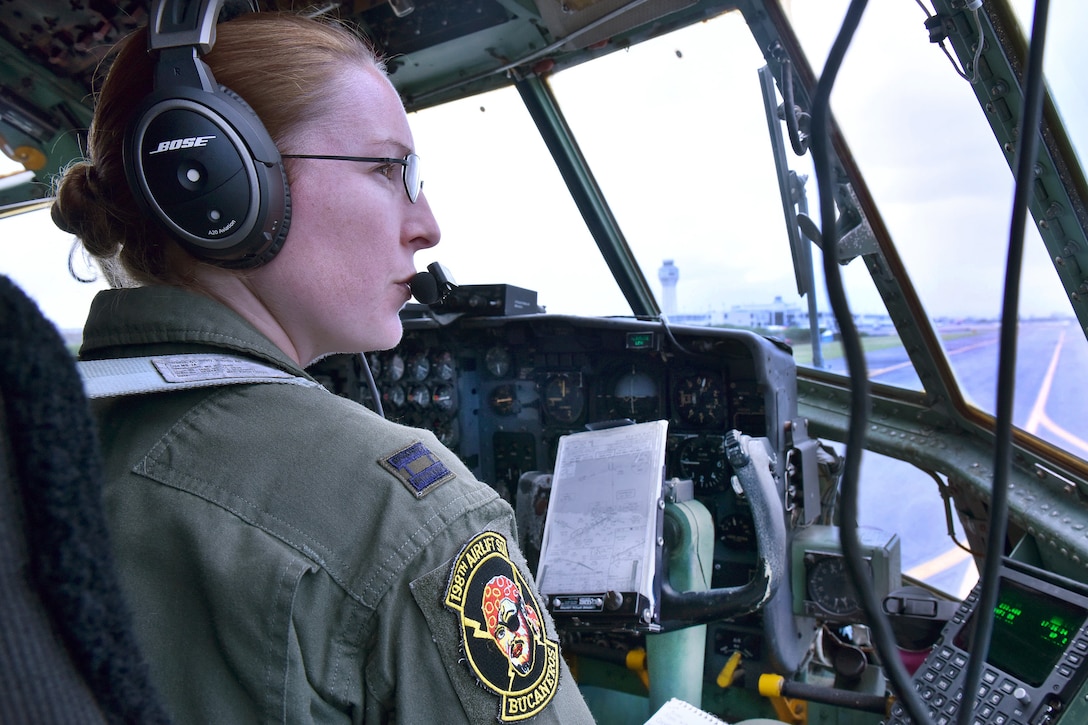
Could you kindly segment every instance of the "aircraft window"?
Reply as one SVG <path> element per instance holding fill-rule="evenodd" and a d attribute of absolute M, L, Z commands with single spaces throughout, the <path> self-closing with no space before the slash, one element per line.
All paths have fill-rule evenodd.
<path fill-rule="evenodd" d="M 409 121 L 421 160 L 425 195 L 443 232 L 439 246 L 417 253 L 417 269 L 424 269 L 430 261 L 440 261 L 448 268 L 458 284 L 508 284 L 537 292 L 539 303 L 550 313 L 592 315 L 631 315 L 631 311 L 600 254 L 515 88 L 508 88 L 409 114 Z"/>
<path fill-rule="evenodd" d="M 680 276 L 674 293 L 661 293 L 658 302 L 675 323 L 743 327 L 790 341 L 799 364 L 843 371 L 819 263 L 815 263 L 819 322 L 815 344 L 809 333 L 807 299 L 799 295 L 784 224 L 757 72 L 765 63 L 739 13 L 732 13 L 553 76 L 549 80 L 652 290 L 662 290 L 659 276 L 668 259 Z M 628 315 L 632 313 L 598 251 L 516 91 L 509 88 L 413 113 L 410 118 L 425 181 L 424 192 L 443 230 L 443 243 L 416 256 L 418 269 L 435 260 L 445 263 L 459 284 L 506 283 L 538 292 L 538 302 L 553 314 Z M 857 263 L 844 267 L 848 286 L 874 350 L 902 348 L 865 269 Z M 66 328 L 80 328 L 95 286 L 80 285 L 64 280 L 76 299 L 56 306 Z M 877 380 L 916 389 L 921 387 L 912 367 L 873 360 Z M 27 231 L 9 238 L 57 237 L 45 211 L 16 218 Z M 63 269 L 70 238 L 61 234 L 44 273 L 47 280 Z M 795 159 L 797 172 L 806 176 L 811 206 L 816 207 L 815 176 L 807 157 Z"/>
<path fill-rule="evenodd" d="M 946 517 L 945 500 L 938 493 L 945 484 L 944 478 L 926 472 L 909 463 L 866 450 L 862 462 L 861 480 L 865 483 L 859 489 L 858 518 L 861 527 L 899 535 L 901 547 L 901 568 L 904 575 L 957 598 L 965 597 L 977 583 L 978 571 L 967 545 L 961 522 L 956 514 Z M 934 522 L 951 521 L 954 538 Z M 835 447 L 842 454 L 842 446 Z"/>
<path fill-rule="evenodd" d="M 916 3 L 896 3 L 865 14 L 835 86 L 831 105 L 927 313 L 933 323 L 965 397 L 987 413 L 995 413 L 999 325 L 1013 191 L 1013 175 L 977 101 L 937 46 L 930 44 L 923 25 L 925 16 Z M 1088 458 L 1088 433 L 1072 400 L 1078 399 L 1074 377 L 1088 355 L 1088 342 L 1076 323 L 1053 265 L 1033 224 L 1027 225 L 1020 302 L 1021 330 L 1017 355 L 1019 371 L 1014 421 L 1018 426 L 1082 458 Z M 816 31 L 799 37 L 818 74 L 848 3 L 799 0 L 792 4 L 798 30 Z M 1052 13 L 1049 28 L 1061 28 L 1060 15 Z M 917 133 L 920 123 L 933 132 Z"/>
<path fill-rule="evenodd" d="M 57 229 L 51 220 L 48 208 L 0 219 L 0 273 L 9 277 L 38 305 L 44 316 L 55 324 L 72 346 L 77 346 L 91 301 L 95 294 L 108 286 L 95 265 L 80 251 L 69 257 L 74 241 L 72 236 Z M 20 168 L 0 154 L 0 175 L 12 171 L 5 164 Z M 73 273 L 86 282 L 78 281 L 68 272 L 70 259 Z"/>
<path fill-rule="evenodd" d="M 550 83 L 647 279 L 659 293 L 660 306 L 674 323 L 748 328 L 789 341 L 798 363 L 842 373 L 846 369 L 824 285 L 818 247 L 813 246 L 815 311 L 810 309 L 807 296 L 800 296 L 785 225 L 758 71 L 766 64 L 740 14 L 732 13 L 556 75 Z M 873 380 L 916 390 L 922 387 L 863 262 L 855 262 L 842 268 L 866 344 Z M 818 218 L 815 178 L 809 157 L 790 156 L 787 162 L 802 180 L 811 215 Z"/>
<path fill-rule="evenodd" d="M 783 218 L 757 72 L 765 63 L 739 13 L 732 13 L 554 75 L 548 79 L 647 280 L 674 323 L 751 327 L 790 340 L 798 364 L 843 371 L 817 250 L 813 247 L 818 334 L 809 334 L 807 299 L 799 295 Z M 987 413 L 994 410 L 997 326 L 1012 190 L 1011 174 L 977 104 L 943 54 L 929 43 L 917 3 L 877 4 L 867 11 L 835 90 L 833 108 L 951 363 L 966 397 Z M 631 314 L 515 90 L 507 89 L 411 114 L 426 183 L 425 192 L 443 229 L 443 244 L 418 256 L 420 269 L 433 260 L 443 261 L 461 284 L 506 283 L 534 290 L 548 312 L 594 315 Z M 1076 401 L 1072 371 L 1088 354 L 1088 345 L 1074 324 L 1049 258 L 1033 229 L 1028 233 L 1021 312 L 1026 326 L 1018 356 L 1030 376 L 1017 402 L 1016 421 L 1021 427 L 1081 457 L 1088 457 L 1088 434 L 1055 401 Z M 13 276 L 63 329 L 79 329 L 90 297 L 103 284 L 79 285 L 63 274 L 71 239 L 53 229 L 45 210 L 3 221 L 6 240 L 36 240 L 36 249 L 53 251 L 36 269 L 28 255 L 7 254 L 1 271 Z M 869 349 L 869 370 L 874 381 L 911 389 L 922 388 L 864 266 L 858 260 L 843 266 L 848 295 Z M 795 0 L 791 7 L 804 46 L 818 72 L 845 10 L 846 2 Z M 1051 80 L 1068 120 L 1084 105 L 1084 91 L 1056 72 Z M 815 177 L 808 159 L 787 153 L 789 166 L 805 179 L 811 216 L 818 216 Z M 1063 34 L 1076 23 L 1058 22 L 1047 60 L 1074 47 Z M 660 284 L 662 272 L 679 278 L 669 293 Z M 1066 2 L 1056 4 L 1055 19 L 1075 10 Z M 907 132 L 922 123 L 936 130 L 929 134 Z"/>
<path fill-rule="evenodd" d="M 1088 24 L 1088 6 L 1076 0 L 1056 0 L 1050 3 L 1044 57 L 1044 71 L 1050 91 L 1063 120 L 1067 132 L 1081 160 L 1088 158 L 1088 92 L 1075 69 L 1083 66 L 1086 56 L 1083 40 L 1083 30 Z M 1029 36 L 1032 23 L 1034 3 L 1030 0 L 1011 0 L 1011 4 L 1021 25 L 1025 38 Z"/>

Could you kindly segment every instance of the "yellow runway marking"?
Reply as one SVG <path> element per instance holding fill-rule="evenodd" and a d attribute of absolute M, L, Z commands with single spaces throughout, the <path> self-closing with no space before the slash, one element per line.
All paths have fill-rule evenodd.
<path fill-rule="evenodd" d="M 893 371 L 909 367 L 913 367 L 913 363 L 909 362 L 901 363 L 886 367 L 874 370 L 869 373 L 869 378 L 874 378 Z"/>
<path fill-rule="evenodd" d="M 996 339 L 975 343 L 949 352 L 946 347 L 946 353 L 950 356 L 989 346 L 996 345 L 999 341 Z M 876 369 L 869 372 L 869 377 L 873 378 L 904 368 L 913 366 L 913 362 L 907 361 L 882 368 Z"/>
<path fill-rule="evenodd" d="M 1063 329 L 1057 342 L 1051 360 L 1025 427 L 1027 432 L 1037 435 L 1040 427 L 1046 428 L 1069 445 L 1077 447 L 1084 451 L 1088 451 L 1088 443 L 1058 425 L 1046 415 L 1046 407 L 1049 397 L 1064 343 L 1066 333 Z"/>
<path fill-rule="evenodd" d="M 965 570 L 963 579 L 961 583 L 959 592 L 953 592 L 958 595 L 960 599 L 964 599 L 972 592 L 979 579 L 979 573 L 977 567 L 973 566 L 968 566 Z"/>
<path fill-rule="evenodd" d="M 961 563 L 966 559 L 970 558 L 970 554 L 959 547 L 953 547 L 947 551 L 910 569 L 905 574 L 910 577 L 925 581 Z"/>
<path fill-rule="evenodd" d="M 1064 329 L 1058 338 L 1053 355 L 1043 380 L 1040 386 L 1038 394 L 1025 428 L 1028 432 L 1035 434 L 1045 415 L 1045 409 L 1064 343 L 1065 333 Z"/>

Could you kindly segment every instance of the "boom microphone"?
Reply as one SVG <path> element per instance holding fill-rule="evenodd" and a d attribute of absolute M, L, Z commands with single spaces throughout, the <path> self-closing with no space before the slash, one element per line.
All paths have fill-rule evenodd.
<path fill-rule="evenodd" d="M 428 272 L 419 272 L 409 280 L 411 292 L 418 302 L 425 305 L 429 305 L 438 301 L 438 293 L 437 284 L 433 275 Z"/>
<path fill-rule="evenodd" d="M 409 282 L 412 294 L 422 305 L 430 305 L 438 303 L 444 300 L 456 285 L 447 269 L 437 262 L 432 262 L 425 271 L 417 273 Z"/>

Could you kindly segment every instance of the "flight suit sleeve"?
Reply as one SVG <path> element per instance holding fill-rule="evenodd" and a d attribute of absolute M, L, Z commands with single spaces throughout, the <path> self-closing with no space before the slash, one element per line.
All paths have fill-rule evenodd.
<path fill-rule="evenodd" d="M 593 723 L 592 717 L 560 653 L 557 633 L 507 522 L 500 519 L 467 539 L 455 557 L 410 582 L 411 593 L 433 639 L 434 651 L 469 722 Z M 448 709 L 443 711 L 441 703 L 420 704 L 437 710 L 414 713 L 409 717 L 398 711 L 398 722 L 450 721 Z"/>

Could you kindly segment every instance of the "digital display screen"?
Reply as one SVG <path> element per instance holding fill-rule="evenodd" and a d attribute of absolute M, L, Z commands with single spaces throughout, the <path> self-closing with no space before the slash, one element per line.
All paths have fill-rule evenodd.
<path fill-rule="evenodd" d="M 1037 590 L 1003 577 L 1000 583 L 987 662 L 1030 686 L 1037 687 L 1045 681 L 1088 616 L 1088 610 L 1081 606 Z M 973 626 L 973 615 L 957 635 L 954 644 L 967 652 L 971 650 L 970 636 Z"/>
<path fill-rule="evenodd" d="M 656 349 L 656 339 L 653 332 L 629 332 L 626 336 L 626 349 L 631 350 Z"/>

